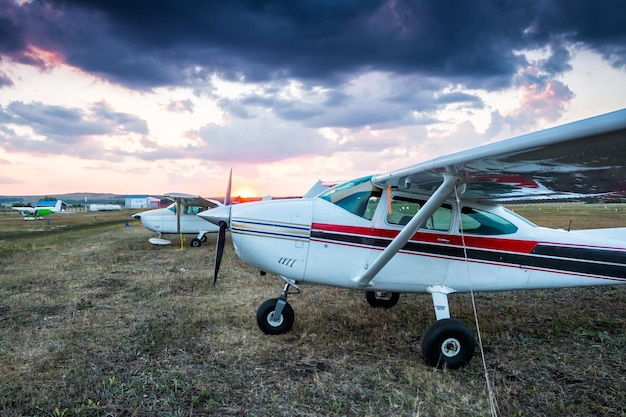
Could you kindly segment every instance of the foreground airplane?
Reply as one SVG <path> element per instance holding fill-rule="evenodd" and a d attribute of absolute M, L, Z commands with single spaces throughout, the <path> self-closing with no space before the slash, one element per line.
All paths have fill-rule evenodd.
<path fill-rule="evenodd" d="M 12 207 L 12 209 L 20 211 L 21 215 L 24 216 L 24 220 L 39 220 L 44 218 L 43 216 L 64 211 L 64 205 L 62 200 L 57 200 L 53 201 L 42 201 L 38 203 L 35 207 Z"/>
<path fill-rule="evenodd" d="M 445 156 L 387 173 L 363 177 L 334 187 L 313 198 L 261 202 L 220 207 L 198 214 L 220 227 L 215 264 L 214 283 L 216 279 L 224 245 L 225 230 L 229 227 L 236 252 L 243 261 L 263 271 L 278 275 L 285 282 L 280 296 L 262 303 L 257 313 L 257 324 L 267 334 L 280 334 L 290 330 L 294 322 L 294 313 L 286 298 L 301 284 L 320 284 L 364 291 L 371 306 L 388 308 L 396 304 L 401 293 L 422 292 L 431 293 L 437 321 L 425 330 L 422 339 L 422 351 L 426 364 L 458 368 L 469 362 L 475 351 L 475 334 L 463 323 L 450 317 L 448 298 L 451 293 L 622 284 L 626 283 L 626 241 L 617 239 L 539 227 L 503 207 L 501 203 L 552 201 L 608 201 L 626 198 L 626 114 L 624 110 Z"/>
<path fill-rule="evenodd" d="M 164 196 L 176 200 L 166 208 L 149 210 L 136 214 L 131 217 L 141 220 L 143 226 L 147 229 L 158 233 L 158 237 L 150 238 L 149 242 L 156 245 L 168 245 L 172 241 L 162 238 L 162 234 L 192 234 L 197 235 L 191 241 L 191 246 L 196 247 L 200 247 L 202 242 L 207 241 L 206 234 L 218 232 L 219 227 L 209 223 L 198 217 L 197 214 L 203 211 L 222 205 L 219 201 L 207 199 L 194 195 L 179 193 L 169 193 Z"/>

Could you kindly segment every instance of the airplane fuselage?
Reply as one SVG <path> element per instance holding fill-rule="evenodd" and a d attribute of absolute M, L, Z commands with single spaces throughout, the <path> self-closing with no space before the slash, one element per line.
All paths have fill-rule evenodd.
<path fill-rule="evenodd" d="M 39 205 L 39 204 L 35 207 L 13 207 L 13 209 L 19 211 L 24 218 L 24 220 L 34 220 L 43 219 L 43 215 L 44 216 L 63 211 L 63 206 L 61 200 L 57 200 L 54 205 L 50 204 L 43 205 Z"/>
<path fill-rule="evenodd" d="M 150 210 L 133 215 L 133 218 L 139 218 L 146 229 L 153 231 L 159 234 L 159 238 L 151 238 L 148 242 L 159 245 L 172 243 L 169 241 L 160 237 L 165 234 L 192 234 L 197 235 L 191 241 L 191 245 L 198 248 L 206 239 L 206 233 L 215 233 L 219 230 L 218 226 L 205 221 L 196 214 L 205 208 L 196 206 L 177 205 L 175 202 L 166 208 L 156 209 Z M 177 214 L 179 207 L 181 212 Z"/>
<path fill-rule="evenodd" d="M 159 233 L 166 234 L 174 234 L 179 233 L 177 216 L 175 212 L 167 208 L 155 209 L 142 212 L 137 215 L 146 229 Z M 180 218 L 180 232 L 184 234 L 196 234 L 200 231 L 205 231 L 208 233 L 213 233 L 217 231 L 217 226 L 211 224 L 198 217 L 196 214 L 187 214 L 181 213 Z"/>
<path fill-rule="evenodd" d="M 403 247 L 364 288 L 355 278 L 367 269 L 403 228 L 402 222 L 396 223 L 389 211 L 388 196 L 383 192 L 370 218 L 357 215 L 323 198 L 262 202 L 232 206 L 231 233 L 235 249 L 243 261 L 261 270 L 288 278 L 297 283 L 319 284 L 372 291 L 423 292 L 434 286 L 444 286 L 456 292 L 526 289 L 619 284 L 626 283 L 626 242 L 600 238 L 578 233 L 538 227 L 500 206 L 461 203 L 460 211 L 456 201 L 447 201 L 438 224 L 427 224 L 418 230 Z M 483 225 L 461 232 L 462 222 L 468 223 L 487 214 L 494 217 Z M 398 194 L 394 205 L 407 199 Z"/>

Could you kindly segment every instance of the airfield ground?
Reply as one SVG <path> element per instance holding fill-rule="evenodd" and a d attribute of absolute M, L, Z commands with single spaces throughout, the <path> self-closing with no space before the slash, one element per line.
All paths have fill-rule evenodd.
<path fill-rule="evenodd" d="M 398 305 L 389 310 L 371 309 L 361 293 L 327 287 L 304 287 L 302 294 L 289 297 L 297 316 L 293 330 L 282 336 L 266 336 L 256 328 L 255 311 L 264 300 L 278 296 L 282 285 L 272 276 L 261 277 L 237 258 L 228 243 L 217 287 L 211 285 L 215 239 L 213 235 L 201 248 L 155 247 L 146 242 L 152 235 L 123 211 L 53 215 L 47 221 L 24 221 L 15 213 L 0 213 L 0 416 L 17 416 L 487 416 L 491 415 L 482 360 L 478 352 L 470 365 L 457 371 L 435 370 L 422 363 L 420 347 L 421 331 L 435 320 L 429 295 L 403 295 Z M 485 362 L 500 416 L 626 416 L 626 287 L 593 288 L 476 294 L 476 302 L 485 355 Z M 545 205 L 514 207 L 516 211 L 540 225 L 567 228 L 572 217 L 572 229 L 626 225 L 626 205 Z M 452 315 L 475 328 L 470 296 L 458 294 L 451 299 Z"/>

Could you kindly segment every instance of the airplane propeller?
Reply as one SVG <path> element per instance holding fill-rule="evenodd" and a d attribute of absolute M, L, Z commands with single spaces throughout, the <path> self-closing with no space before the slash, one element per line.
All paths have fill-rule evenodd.
<path fill-rule="evenodd" d="M 230 225 L 230 221 L 231 207 L 230 203 L 231 197 L 232 173 L 232 168 L 231 168 L 225 197 L 224 202 L 224 206 L 228 208 L 228 213 L 227 220 L 219 220 L 219 229 L 216 248 L 215 264 L 214 269 L 213 284 L 215 287 L 225 244 L 225 236 L 226 230 Z"/>

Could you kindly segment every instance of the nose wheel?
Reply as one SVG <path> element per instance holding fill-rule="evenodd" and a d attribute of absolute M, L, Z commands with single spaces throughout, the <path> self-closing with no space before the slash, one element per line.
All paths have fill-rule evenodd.
<path fill-rule="evenodd" d="M 289 293 L 289 287 L 296 284 L 287 281 L 279 298 L 275 299 L 269 299 L 262 304 L 257 311 L 257 323 L 260 329 L 265 333 L 271 335 L 277 335 L 285 333 L 292 329 L 295 319 L 295 315 L 293 309 L 287 301 L 287 297 Z"/>
<path fill-rule="evenodd" d="M 264 333 L 272 335 L 278 335 L 288 332 L 293 326 L 295 319 L 295 315 L 291 306 L 285 302 L 282 306 L 282 311 L 278 312 L 281 300 L 279 299 L 269 299 L 260 306 L 257 312 L 257 323 L 259 327 Z"/>

